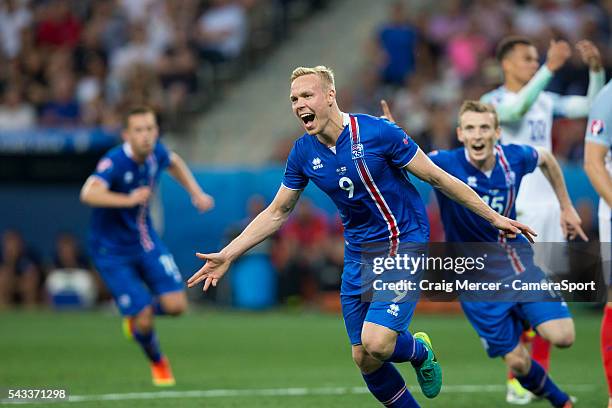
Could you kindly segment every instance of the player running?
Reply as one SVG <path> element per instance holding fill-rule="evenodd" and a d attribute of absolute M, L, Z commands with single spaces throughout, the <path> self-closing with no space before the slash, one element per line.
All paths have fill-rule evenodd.
<path fill-rule="evenodd" d="M 584 164 L 586 173 L 595 189 L 600 196 L 599 207 L 599 229 L 605 278 L 608 285 L 608 301 L 605 307 L 601 328 L 601 351 L 608 387 L 609 397 L 608 408 L 612 408 L 612 286 L 610 286 L 611 272 L 610 268 L 612 257 L 610 242 L 612 242 L 612 160 L 610 151 L 612 144 L 612 80 L 608 83 L 597 96 L 593 103 L 589 117 L 586 138 Z"/>
<path fill-rule="evenodd" d="M 598 49 L 589 41 L 584 40 L 579 42 L 576 47 L 582 59 L 590 68 L 587 96 L 562 96 L 544 90 L 557 70 L 561 68 L 571 55 L 571 48 L 566 41 L 551 41 L 545 64 L 538 68 L 538 53 L 531 41 L 523 37 L 512 36 L 501 41 L 497 49 L 497 57 L 504 75 L 504 85 L 482 96 L 481 101 L 494 105 L 497 111 L 502 130 L 501 138 L 504 143 L 518 143 L 543 148 L 548 151 L 552 152 L 552 141 L 551 130 L 554 117 L 579 118 L 587 116 L 590 104 L 597 93 L 603 87 L 605 76 Z M 538 168 L 524 178 L 522 187 L 516 199 L 517 219 L 538 231 L 538 242 L 564 242 L 566 238 L 558 221 L 560 214 L 559 204 L 551 187 L 542 171 Z M 567 260 L 549 245 L 536 248 L 536 263 L 548 271 L 551 265 L 556 265 L 557 269 L 567 268 Z M 539 337 L 529 333 L 533 341 L 532 346 L 533 357 L 549 370 L 550 344 Z M 530 401 L 531 395 L 523 390 L 514 379 L 509 379 L 507 398 L 508 403 L 525 404 Z"/>
<path fill-rule="evenodd" d="M 561 223 L 564 233 L 573 238 L 577 236 L 586 237 L 580 226 L 580 220 L 569 198 L 560 167 L 550 152 L 542 148 L 534 148 L 524 145 L 498 145 L 500 130 L 494 107 L 475 101 L 466 101 L 460 108 L 457 134 L 464 147 L 448 151 L 433 151 L 429 155 L 433 162 L 448 173 L 469 184 L 476 193 L 494 209 L 505 216 L 511 217 L 515 216 L 514 199 L 524 176 L 540 167 L 556 195 L 561 207 Z M 574 405 L 569 396 L 560 390 L 547 374 L 540 364 L 531 359 L 525 346 L 520 341 L 524 319 L 528 321 L 542 337 L 559 347 L 570 347 L 574 340 L 574 325 L 565 303 L 550 301 L 546 302 L 462 302 L 462 308 L 484 344 L 489 357 L 493 358 L 501 356 L 522 386 L 536 395 L 548 399 L 554 407 L 570 408 Z M 507 261 L 510 274 L 519 273 L 513 270 L 516 266 L 538 268 L 528 259 L 520 259 L 520 242 L 528 243 L 524 237 L 506 238 L 480 218 L 436 191 L 447 242 L 499 242 L 507 245 L 518 263 Z M 387 107 L 383 104 L 386 116 L 392 120 Z M 518 256 L 514 249 L 519 247 Z"/>
<path fill-rule="evenodd" d="M 187 301 L 181 275 L 172 257 L 153 228 L 149 212 L 150 198 L 162 171 L 167 168 L 170 173 L 190 194 L 193 204 L 200 212 L 213 208 L 213 199 L 203 192 L 185 163 L 177 154 L 170 151 L 158 140 L 158 127 L 154 112 L 148 108 L 136 108 L 127 113 L 122 134 L 125 143 L 110 150 L 99 162 L 95 171 L 84 184 L 81 191 L 81 202 L 93 207 L 90 229 L 89 247 L 95 266 L 112 294 L 121 313 L 126 319 L 129 334 L 141 347 L 151 363 L 153 385 L 162 386 L 175 385 L 175 380 L 167 358 L 162 354 L 153 325 L 153 314 L 178 316 L 187 309 Z"/>
<path fill-rule="evenodd" d="M 294 145 L 287 162 L 284 178 L 273 202 L 250 223 L 241 234 L 219 253 L 197 255 L 207 263 L 188 280 L 189 288 L 204 281 L 203 290 L 215 285 L 239 256 L 277 231 L 287 219 L 310 179 L 332 199 L 338 208 L 345 230 L 345 259 L 341 290 L 342 309 L 346 328 L 352 347 L 352 356 L 373 396 L 387 407 L 419 407 L 406 387 L 404 380 L 392 363 L 411 362 L 424 395 L 429 398 L 437 396 L 441 388 L 442 372 L 426 333 L 411 334 L 407 329 L 415 307 L 414 302 L 398 305 L 391 302 L 363 302 L 361 298 L 360 265 L 362 248 L 369 243 L 387 243 L 392 250 L 401 242 L 428 242 L 429 227 L 425 208 L 419 195 L 407 176 L 409 172 L 432 185 L 470 209 L 494 226 L 510 236 L 533 233 L 529 228 L 492 210 L 467 186 L 434 165 L 403 130 L 386 120 L 366 115 L 342 113 L 337 104 L 333 73 L 327 67 L 320 66 L 313 68 L 297 68 L 292 72 L 290 98 L 293 112 L 306 132 Z"/>

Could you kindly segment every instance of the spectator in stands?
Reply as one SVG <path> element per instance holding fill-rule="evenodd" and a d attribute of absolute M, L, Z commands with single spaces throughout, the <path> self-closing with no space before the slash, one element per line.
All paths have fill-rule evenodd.
<path fill-rule="evenodd" d="M 69 127 L 78 125 L 80 123 L 81 113 L 79 105 L 74 94 L 74 79 L 72 75 L 67 73 L 54 78 L 51 84 L 51 99 L 41 108 L 39 123 L 44 126 L 61 127 Z"/>
<path fill-rule="evenodd" d="M 295 299 L 302 299 L 306 301 L 313 301 L 318 291 L 320 284 L 319 274 L 326 262 L 326 244 L 330 232 L 327 218 L 322 211 L 315 207 L 310 200 L 302 198 L 295 211 L 280 231 L 279 239 L 276 243 L 274 251 L 274 257 L 280 276 L 280 294 L 282 300 Z"/>
<path fill-rule="evenodd" d="M 0 6 L 0 47 L 1 55 L 8 59 L 12 59 L 16 58 L 21 50 L 22 44 L 22 40 L 23 31 L 31 24 L 32 16 L 27 4 L 22 1 L 14 0 L 3 0 Z"/>
<path fill-rule="evenodd" d="M 3 95 L 2 102 L 0 106 L 0 130 L 9 130 L 28 129 L 34 127 L 36 122 L 36 117 L 34 108 L 29 104 L 23 100 L 21 90 L 15 85 L 6 88 Z"/>
<path fill-rule="evenodd" d="M 428 124 L 428 113 L 426 95 L 427 77 L 418 71 L 408 78 L 404 87 L 399 90 L 396 94 L 391 108 L 394 113 L 397 123 L 407 131 L 412 137 L 417 137 L 424 132 Z"/>
<path fill-rule="evenodd" d="M 447 47 L 447 56 L 450 61 L 454 71 L 463 81 L 473 77 L 478 71 L 481 63 L 484 58 L 492 50 L 492 45 L 480 30 L 479 24 L 480 18 L 473 15 L 465 30 L 452 37 L 449 41 Z"/>
<path fill-rule="evenodd" d="M 409 24 L 402 1 L 396 1 L 389 7 L 389 21 L 380 28 L 378 34 L 378 43 L 383 55 L 383 64 L 381 68 L 381 78 L 384 83 L 396 86 L 402 86 L 405 82 L 406 77 L 414 71 L 415 67 L 415 53 L 417 45 L 418 35 L 416 28 Z"/>
<path fill-rule="evenodd" d="M 209 61 L 215 63 L 233 59 L 239 56 L 245 46 L 247 31 L 247 19 L 245 10 L 240 2 L 232 0 L 212 0 L 210 7 L 200 17 L 196 31 L 196 38 L 199 44 L 201 57 Z"/>
<path fill-rule="evenodd" d="M 456 136 L 452 113 L 450 112 L 448 108 L 442 105 L 434 105 L 429 108 L 430 113 L 428 117 L 429 121 L 428 126 L 426 130 L 418 141 L 419 145 L 423 151 L 428 152 L 435 150 L 442 149 L 446 150 L 458 147 L 459 143 Z"/>
<path fill-rule="evenodd" d="M 103 285 L 101 281 L 94 272 L 90 262 L 83 254 L 79 247 L 76 237 L 68 233 L 62 233 L 57 238 L 55 244 L 55 251 L 52 258 L 52 263 L 49 274 L 46 280 L 45 285 L 52 304 L 56 306 L 79 306 L 86 307 L 93 306 Z"/>
<path fill-rule="evenodd" d="M 20 82 L 22 83 L 25 99 L 33 104 L 38 109 L 48 100 L 48 84 L 45 75 L 45 62 L 43 54 L 41 50 L 37 48 L 30 48 L 21 53 L 19 64 Z"/>
<path fill-rule="evenodd" d="M 5 308 L 16 303 L 20 303 L 27 307 L 35 307 L 39 300 L 39 284 L 41 277 L 40 269 L 35 261 L 26 251 L 24 243 L 20 233 L 15 230 L 8 230 L 3 233 L 2 237 L 0 257 L 0 308 Z"/>
<path fill-rule="evenodd" d="M 144 23 L 139 22 L 132 24 L 131 28 L 130 41 L 125 45 L 114 52 L 110 57 L 111 74 L 114 80 L 122 84 L 125 81 L 134 65 L 141 65 L 149 67 L 154 67 L 159 58 L 160 52 L 148 43 L 146 29 Z"/>
<path fill-rule="evenodd" d="M 186 102 L 187 96 L 194 93 L 197 87 L 197 77 L 196 73 L 197 63 L 196 57 L 189 44 L 189 39 L 187 30 L 177 26 L 173 36 L 175 40 L 173 45 L 167 48 L 159 60 L 157 69 L 159 74 L 162 87 L 165 89 L 167 95 L 166 99 L 168 108 L 171 112 L 176 112 Z"/>
<path fill-rule="evenodd" d="M 39 46 L 46 48 L 61 48 L 73 50 L 78 43 L 82 28 L 82 23 L 71 11 L 69 0 L 50 0 L 41 6 L 41 17 L 37 25 L 36 32 L 36 39 Z"/>
<path fill-rule="evenodd" d="M 100 55 L 95 53 L 90 53 L 85 56 L 83 62 L 85 71 L 79 80 L 76 87 L 76 98 L 82 113 L 82 120 L 83 124 L 93 126 L 99 125 L 102 121 L 103 113 L 107 107 L 105 102 L 106 72 L 106 67 L 104 61 Z"/>

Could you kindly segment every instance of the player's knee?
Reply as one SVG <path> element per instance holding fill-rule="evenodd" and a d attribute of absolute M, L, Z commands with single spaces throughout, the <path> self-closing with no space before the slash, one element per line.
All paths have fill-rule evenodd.
<path fill-rule="evenodd" d="M 394 345 L 386 339 L 382 337 L 376 336 L 362 336 L 362 342 L 363 346 L 369 355 L 373 357 L 378 360 L 383 361 L 390 357 L 393 352 Z"/>
<path fill-rule="evenodd" d="M 383 363 L 369 355 L 367 351 L 361 346 L 354 346 L 352 350 L 352 356 L 353 360 L 362 373 L 367 374 L 372 372 L 378 369 Z"/>
<path fill-rule="evenodd" d="M 165 307 L 166 314 L 170 315 L 171 316 L 179 316 L 186 312 L 187 310 L 187 304 L 185 301 L 184 303 L 180 303 L 174 304 L 166 308 Z"/>
<path fill-rule="evenodd" d="M 564 328 L 554 333 L 550 334 L 548 340 L 555 346 L 561 348 L 567 348 L 573 345 L 575 338 L 575 333 L 573 328 Z"/>
<path fill-rule="evenodd" d="M 186 312 L 188 307 L 188 303 L 186 297 L 185 296 L 181 297 L 177 297 L 168 302 L 164 302 L 162 305 L 164 313 L 170 316 L 179 316 Z"/>

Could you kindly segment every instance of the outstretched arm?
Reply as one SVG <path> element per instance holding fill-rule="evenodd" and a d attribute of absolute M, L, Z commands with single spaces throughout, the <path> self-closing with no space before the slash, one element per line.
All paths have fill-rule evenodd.
<path fill-rule="evenodd" d="M 588 241 L 588 238 L 581 227 L 581 220 L 577 212 L 573 206 L 570 199 L 561 169 L 557 161 L 552 154 L 543 148 L 537 148 L 539 159 L 539 166 L 552 187 L 556 195 L 560 205 L 561 211 L 561 225 L 564 236 L 574 239 L 578 234 L 584 241 Z"/>
<path fill-rule="evenodd" d="M 201 213 L 214 207 L 214 199 L 209 195 L 203 192 L 192 173 L 182 158 L 176 153 L 172 152 L 170 155 L 170 164 L 167 171 L 181 184 L 190 195 L 193 204 Z"/>
<path fill-rule="evenodd" d="M 512 238 L 521 233 L 531 242 L 533 242 L 532 235 L 537 235 L 529 227 L 503 216 L 499 214 L 490 207 L 467 185 L 455 177 L 447 173 L 441 169 L 435 164 L 419 149 L 415 157 L 405 168 L 416 176 L 439 190 L 447 196 L 475 213 L 485 219 L 498 229 L 505 233 L 507 237 Z"/>
<path fill-rule="evenodd" d="M 301 190 L 292 190 L 282 186 L 270 205 L 263 211 L 245 228 L 243 232 L 222 250 L 218 253 L 210 254 L 195 254 L 206 262 L 203 267 L 194 274 L 188 281 L 188 286 L 193 287 L 204 280 L 203 290 L 206 291 L 211 286 L 216 286 L 218 281 L 225 273 L 235 259 L 279 230 L 295 206 L 301 194 Z"/>

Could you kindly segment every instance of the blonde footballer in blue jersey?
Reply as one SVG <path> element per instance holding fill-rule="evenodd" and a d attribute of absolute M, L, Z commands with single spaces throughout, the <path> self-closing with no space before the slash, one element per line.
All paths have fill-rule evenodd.
<path fill-rule="evenodd" d="M 493 211 L 466 185 L 435 166 L 405 132 L 387 120 L 366 115 L 342 113 L 337 104 L 333 72 L 322 65 L 312 68 L 297 67 L 292 74 L 290 97 L 293 112 L 306 134 L 296 141 L 288 160 L 281 187 L 271 205 L 256 217 L 239 236 L 219 253 L 197 255 L 207 263 L 187 281 L 190 287 L 204 281 L 204 290 L 216 285 L 236 258 L 277 231 L 289 216 L 307 183 L 311 180 L 332 199 L 338 208 L 345 227 L 345 258 L 341 296 L 343 315 L 352 350 L 352 356 L 372 394 L 386 407 L 419 407 L 393 363 L 410 362 L 416 371 L 417 379 L 425 396 L 433 399 L 441 390 L 442 372 L 426 333 L 411 334 L 407 329 L 414 310 L 414 302 L 394 303 L 361 300 L 362 288 L 358 285 L 360 250 L 365 244 L 384 243 L 392 250 L 401 242 L 426 242 L 430 233 L 422 201 L 407 176 L 406 171 L 431 184 L 474 212 L 511 238 L 521 233 L 530 239 L 532 231 L 527 227 Z"/>

